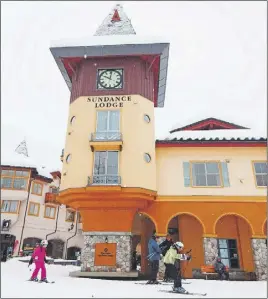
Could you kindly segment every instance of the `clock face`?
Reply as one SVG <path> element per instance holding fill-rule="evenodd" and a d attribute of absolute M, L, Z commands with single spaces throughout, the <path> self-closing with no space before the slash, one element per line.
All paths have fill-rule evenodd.
<path fill-rule="evenodd" d="M 100 69 L 98 70 L 97 87 L 99 89 L 122 89 L 123 87 L 123 69 Z"/>

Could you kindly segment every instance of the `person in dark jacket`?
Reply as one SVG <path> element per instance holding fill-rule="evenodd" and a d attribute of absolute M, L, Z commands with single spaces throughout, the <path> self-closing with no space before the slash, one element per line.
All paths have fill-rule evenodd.
<path fill-rule="evenodd" d="M 163 256 L 165 256 L 165 255 L 170 248 L 173 244 L 174 243 L 170 234 L 167 234 L 166 238 L 159 246 L 161 250 Z M 172 281 L 172 278 L 170 274 L 169 273 L 169 268 L 166 263 L 165 266 L 165 272 L 163 281 L 168 282 L 168 281 Z"/>
<path fill-rule="evenodd" d="M 150 262 L 151 266 L 151 276 L 147 284 L 156 284 L 160 283 L 157 281 L 157 276 L 159 269 L 159 263 L 161 256 L 161 250 L 157 242 L 157 241 L 159 238 L 158 236 L 154 234 L 148 243 L 148 249 L 149 253 L 147 257 Z"/>
<path fill-rule="evenodd" d="M 225 265 L 222 262 L 220 257 L 218 257 L 215 263 L 214 268 L 215 268 L 215 272 L 219 274 L 219 278 L 220 280 L 224 280 L 225 277 L 227 281 L 228 279 L 229 281 L 229 274 L 227 270 Z"/>

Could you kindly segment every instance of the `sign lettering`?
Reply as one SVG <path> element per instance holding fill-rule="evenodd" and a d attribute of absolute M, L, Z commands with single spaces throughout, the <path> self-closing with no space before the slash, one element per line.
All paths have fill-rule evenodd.
<path fill-rule="evenodd" d="M 95 103 L 95 108 L 108 108 L 112 107 L 115 108 L 119 107 L 123 107 L 124 102 L 132 101 L 131 96 L 110 96 L 112 97 L 105 96 L 101 97 L 97 96 L 95 97 L 88 97 L 87 102 L 94 103 Z"/>
<path fill-rule="evenodd" d="M 96 243 L 95 246 L 95 260 L 94 262 L 95 266 L 116 266 L 116 248 L 117 244 L 115 243 Z"/>

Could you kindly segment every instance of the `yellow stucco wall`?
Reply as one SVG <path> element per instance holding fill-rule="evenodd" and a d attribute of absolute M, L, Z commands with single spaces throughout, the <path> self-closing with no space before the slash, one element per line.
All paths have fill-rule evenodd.
<path fill-rule="evenodd" d="M 195 147 L 190 148 L 182 147 L 170 148 L 167 147 L 163 148 L 156 148 L 157 185 L 158 196 L 195 195 L 207 195 L 244 196 L 265 196 L 268 189 L 261 187 L 256 187 L 255 179 L 253 170 L 252 161 L 260 160 L 265 161 L 267 156 L 265 147 L 254 147 L 250 148 L 240 147 L 233 148 L 229 147 L 221 147 L 213 148 L 209 147 L 205 148 Z M 212 160 L 224 162 L 229 159 L 228 167 L 229 173 L 230 187 L 219 188 L 203 187 L 184 187 L 183 162 L 196 161 L 196 160 L 201 161 L 207 160 L 211 161 Z"/>
<path fill-rule="evenodd" d="M 93 171 L 94 154 L 91 151 L 89 144 L 90 135 L 96 131 L 96 109 L 105 110 L 120 110 L 120 126 L 123 137 L 123 150 L 119 154 L 119 174 L 122 179 L 122 187 L 139 187 L 152 190 L 156 190 L 156 174 L 155 151 L 154 114 L 154 106 L 152 102 L 138 95 L 131 95 L 131 101 L 124 101 L 123 107 L 112 108 L 95 108 L 95 103 L 87 101 L 88 97 L 81 97 L 76 100 L 70 105 L 65 147 L 62 172 L 61 191 L 68 188 L 85 187 L 87 184 L 87 178 L 92 175 Z M 143 156 L 145 152 L 149 153 L 152 159 L 150 163 L 146 163 Z M 144 114 L 148 114 L 151 120 L 150 124 L 144 121 Z M 66 157 L 70 152 L 72 156 L 70 163 L 66 165 Z M 74 124 L 70 125 L 70 120 L 74 115 L 76 118 Z"/>

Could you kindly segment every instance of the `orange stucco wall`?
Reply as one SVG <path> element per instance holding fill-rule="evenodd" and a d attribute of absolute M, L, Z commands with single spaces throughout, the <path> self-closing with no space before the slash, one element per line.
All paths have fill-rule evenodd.
<path fill-rule="evenodd" d="M 181 265 L 182 269 L 182 273 L 185 278 L 192 278 L 192 268 L 200 268 L 200 265 L 204 264 L 203 236 L 203 229 L 201 225 L 194 217 L 187 215 L 181 215 L 178 217 L 179 231 L 179 237 L 180 241 L 182 241 L 185 246 L 185 252 L 192 248 L 192 260 L 189 262 L 182 262 Z"/>
<path fill-rule="evenodd" d="M 240 268 L 249 271 L 254 271 L 254 267 L 253 260 L 251 245 L 250 243 L 251 233 L 249 225 L 242 219 L 240 219 L 234 216 L 225 216 L 219 220 L 216 226 L 216 231 L 218 238 L 232 239 L 236 239 L 237 243 L 239 260 Z"/>
<path fill-rule="evenodd" d="M 131 232 L 131 229 L 135 212 L 134 210 L 107 209 L 94 209 L 90 210 L 81 210 L 80 213 L 82 217 L 83 221 L 83 231 L 95 231 L 118 232 Z"/>

